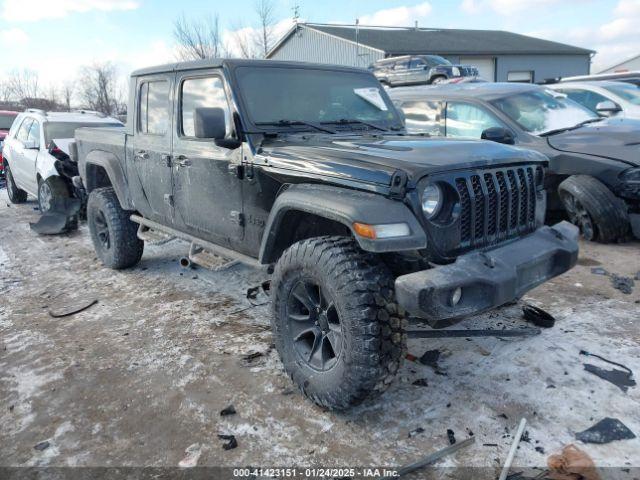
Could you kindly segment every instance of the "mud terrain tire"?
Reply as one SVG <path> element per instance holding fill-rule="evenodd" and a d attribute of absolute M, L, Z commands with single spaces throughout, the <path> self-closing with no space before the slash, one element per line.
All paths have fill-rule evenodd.
<path fill-rule="evenodd" d="M 5 170 L 6 186 L 9 199 L 12 203 L 16 204 L 25 203 L 28 195 L 27 192 L 17 187 L 10 168 L 7 162 L 5 162 Z"/>
<path fill-rule="evenodd" d="M 122 209 L 112 187 L 94 189 L 89 196 L 87 207 L 87 221 L 96 253 L 105 266 L 116 270 L 128 268 L 137 264 L 142 256 L 144 248 L 144 242 L 137 237 L 137 225 L 130 220 L 131 213 Z"/>
<path fill-rule="evenodd" d="M 579 227 L 583 238 L 604 243 L 613 242 L 624 238 L 629 230 L 629 221 L 624 202 L 618 198 L 600 181 L 590 176 L 584 175 L 574 175 L 563 181 L 558 188 L 559 195 L 568 214 L 570 221 Z"/>
<path fill-rule="evenodd" d="M 272 282 L 273 308 L 272 325 L 276 347 L 286 371 L 303 393 L 318 405 L 338 410 L 344 410 L 384 391 L 390 385 L 402 362 L 406 346 L 403 316 L 395 302 L 394 279 L 386 265 L 377 257 L 362 251 L 352 239 L 345 237 L 321 237 L 299 241 L 285 251 L 276 265 Z"/>

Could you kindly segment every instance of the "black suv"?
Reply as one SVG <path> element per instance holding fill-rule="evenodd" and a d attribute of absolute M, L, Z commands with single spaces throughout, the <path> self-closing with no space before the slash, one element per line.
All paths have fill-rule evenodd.
<path fill-rule="evenodd" d="M 479 73 L 476 67 L 465 65 L 454 65 L 444 58 L 436 55 L 417 55 L 413 56 L 392 57 L 380 60 L 371 65 L 370 69 L 382 84 L 393 87 L 397 86 L 417 84 L 437 84 L 453 78 L 470 77 L 477 77 Z"/>
<path fill-rule="evenodd" d="M 640 239 L 640 155 L 638 149 L 638 139 L 640 135 L 640 121 L 616 118 L 604 119 L 558 92 L 534 85 L 507 83 L 484 83 L 463 85 L 447 85 L 438 88 L 420 87 L 392 90 L 390 94 L 395 104 L 403 110 L 406 117 L 407 130 L 411 133 L 462 139 L 466 138 L 485 139 L 535 150 L 549 157 L 550 162 L 546 185 L 549 196 L 549 213 L 566 213 L 571 221 L 579 226 L 585 239 L 609 242 L 625 239 L 630 233 Z"/>
<path fill-rule="evenodd" d="M 508 302 L 572 267 L 577 259 L 577 229 L 566 221 L 553 227 L 542 226 L 546 201 L 542 183 L 547 158 L 537 153 L 488 142 L 435 140 L 406 136 L 400 116 L 375 77 L 363 69 L 274 61 L 213 60 L 149 68 L 132 74 L 127 129 L 80 129 L 76 135 L 81 180 L 88 194 L 87 218 L 96 253 L 105 265 L 117 269 L 135 266 L 142 256 L 145 241 L 169 235 L 190 241 L 192 261 L 200 262 L 206 251 L 272 269 L 273 329 L 275 343 L 285 369 L 303 392 L 318 404 L 343 409 L 389 386 L 404 356 L 406 312 L 436 324 L 481 312 Z"/>

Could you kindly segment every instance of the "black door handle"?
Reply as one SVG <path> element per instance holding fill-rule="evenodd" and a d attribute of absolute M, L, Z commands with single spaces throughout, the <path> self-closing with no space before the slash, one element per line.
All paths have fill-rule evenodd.
<path fill-rule="evenodd" d="M 178 155 L 180 156 L 176 157 L 177 162 L 176 162 L 178 167 L 187 167 L 191 166 L 192 163 L 190 159 L 183 155 Z"/>

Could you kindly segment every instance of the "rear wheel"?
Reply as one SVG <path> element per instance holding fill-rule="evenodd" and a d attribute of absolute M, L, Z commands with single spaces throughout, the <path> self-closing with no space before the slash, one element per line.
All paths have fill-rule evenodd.
<path fill-rule="evenodd" d="M 129 219 L 131 214 L 122 208 L 112 187 L 94 189 L 89 196 L 87 207 L 87 221 L 96 253 L 105 266 L 114 269 L 123 269 L 131 267 L 137 264 L 142 256 L 144 248 L 144 242 L 137 237 L 137 225 Z"/>
<path fill-rule="evenodd" d="M 568 178 L 559 185 L 558 191 L 570 221 L 580 228 L 583 238 L 590 241 L 597 241 L 605 243 L 622 239 L 627 235 L 629 228 L 629 221 L 626 206 L 623 201 L 616 197 L 603 183 L 592 177 L 585 175 L 576 175 Z"/>
<path fill-rule="evenodd" d="M 287 372 L 305 395 L 320 405 L 334 409 L 345 409 L 385 390 L 392 381 L 401 363 L 406 342 L 400 313 L 395 302 L 393 277 L 385 265 L 376 257 L 360 250 L 353 240 L 345 237 L 319 237 L 298 242 L 285 251 L 276 266 L 272 283 L 274 313 L 272 320 L 275 344 Z"/>
<path fill-rule="evenodd" d="M 28 196 L 27 192 L 17 187 L 10 168 L 8 164 L 9 163 L 5 163 L 6 186 L 9 199 L 12 203 L 17 204 L 26 202 Z"/>
<path fill-rule="evenodd" d="M 40 212 L 44 214 L 54 208 L 56 204 L 65 199 L 70 197 L 69 189 L 62 179 L 56 175 L 45 180 L 40 179 L 38 189 L 38 203 Z"/>

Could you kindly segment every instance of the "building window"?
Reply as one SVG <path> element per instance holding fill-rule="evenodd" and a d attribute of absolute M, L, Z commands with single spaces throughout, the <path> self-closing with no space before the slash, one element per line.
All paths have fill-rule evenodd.
<path fill-rule="evenodd" d="M 507 75 L 507 82 L 528 83 L 533 83 L 534 79 L 534 71 L 510 71 Z"/>

